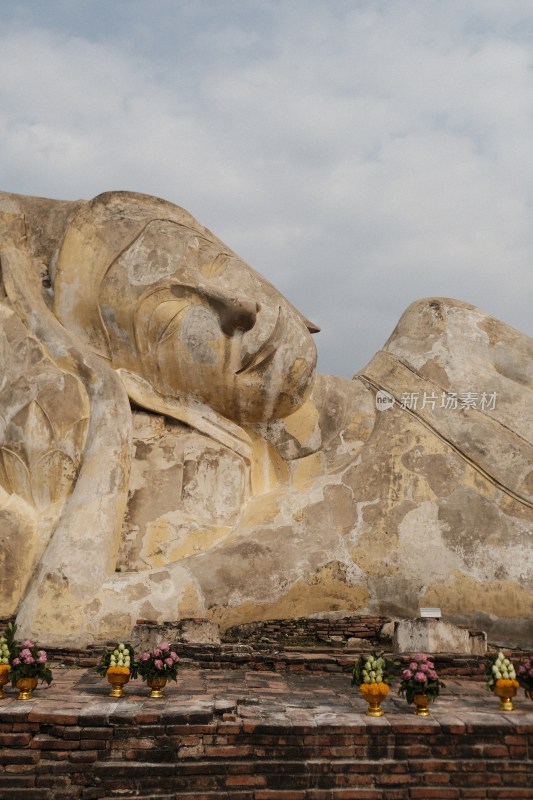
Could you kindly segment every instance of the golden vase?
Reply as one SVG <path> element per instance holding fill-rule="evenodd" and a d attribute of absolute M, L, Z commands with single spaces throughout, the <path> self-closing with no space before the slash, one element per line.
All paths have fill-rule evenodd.
<path fill-rule="evenodd" d="M 383 683 L 366 684 L 362 683 L 359 687 L 361 693 L 367 702 L 368 706 L 365 715 L 373 717 L 381 717 L 384 713 L 381 707 L 381 703 L 389 693 L 389 688 L 387 684 Z"/>
<path fill-rule="evenodd" d="M 112 688 L 109 693 L 109 697 L 120 698 L 124 696 L 123 686 L 128 683 L 130 676 L 129 674 L 108 672 L 106 673 L 108 682 L 110 683 Z"/>
<path fill-rule="evenodd" d="M 0 665 L 0 699 L 3 699 L 5 697 L 3 687 L 8 681 L 9 669 L 9 665 Z"/>
<path fill-rule="evenodd" d="M 494 694 L 499 698 L 499 711 L 512 711 L 514 707 L 512 700 L 516 695 L 517 687 L 510 685 L 502 685 L 498 682 L 494 685 L 493 690 Z"/>
<path fill-rule="evenodd" d="M 413 697 L 413 702 L 415 706 L 413 714 L 420 716 L 430 716 L 429 705 L 432 703 L 433 699 L 432 697 L 426 694 L 415 694 Z"/>
<path fill-rule="evenodd" d="M 32 692 L 36 687 L 39 680 L 35 677 L 24 677 L 16 680 L 16 686 L 19 692 L 17 699 L 22 700 L 27 700 L 32 699 Z"/>
<path fill-rule="evenodd" d="M 151 690 L 148 697 L 157 698 L 163 698 L 163 690 L 166 685 L 167 681 L 167 677 L 163 676 L 154 676 L 146 679 L 147 684 Z"/>

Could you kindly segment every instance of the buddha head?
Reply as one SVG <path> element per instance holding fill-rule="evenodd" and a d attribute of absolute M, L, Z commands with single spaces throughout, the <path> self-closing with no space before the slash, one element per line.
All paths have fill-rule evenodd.
<path fill-rule="evenodd" d="M 310 333 L 317 330 L 270 284 L 183 209 L 156 198 L 125 192 L 107 193 L 84 205 L 68 226 L 53 269 L 55 313 L 61 322 L 114 368 L 126 370 L 148 382 L 159 394 L 171 398 L 194 398 L 238 423 L 266 421 L 286 416 L 302 404 L 311 388 L 317 355 Z"/>

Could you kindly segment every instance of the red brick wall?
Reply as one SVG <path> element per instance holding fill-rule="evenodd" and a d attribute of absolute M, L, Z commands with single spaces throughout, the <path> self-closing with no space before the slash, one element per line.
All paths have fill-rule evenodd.
<path fill-rule="evenodd" d="M 59 800 L 65 798 L 96 800 L 124 797 L 202 800 L 237 797 L 243 800 L 465 800 L 470 799 L 529 800 L 533 799 L 533 727 L 507 715 L 500 724 L 480 722 L 463 724 L 458 717 L 445 724 L 416 718 L 366 720 L 340 724 L 331 721 L 319 727 L 265 723 L 258 718 L 243 718 L 197 710 L 136 711 L 131 705 L 92 704 L 78 713 L 44 713 L 28 710 L 28 704 L 5 712 L 0 708 L 0 799 L 5 800 Z"/>

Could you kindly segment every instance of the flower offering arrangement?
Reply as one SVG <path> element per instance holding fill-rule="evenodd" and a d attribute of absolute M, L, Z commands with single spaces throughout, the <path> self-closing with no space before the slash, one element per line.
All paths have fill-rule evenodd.
<path fill-rule="evenodd" d="M 137 672 L 137 665 L 135 660 L 133 646 L 121 642 L 112 650 L 107 650 L 103 653 L 99 664 L 97 670 L 101 675 L 106 676 L 112 688 L 108 694 L 112 697 L 119 698 L 124 696 L 123 686 L 129 681 L 130 677 L 136 678 Z"/>
<path fill-rule="evenodd" d="M 15 640 L 16 625 L 11 623 L 7 627 L 5 639 L 10 653 L 10 659 L 11 669 L 10 674 L 12 686 L 16 686 L 18 680 L 22 678 L 35 678 L 50 685 L 52 678 L 52 673 L 48 665 L 48 659 L 46 651 L 30 640 L 26 640 L 21 643 Z"/>
<path fill-rule="evenodd" d="M 516 671 L 512 662 L 500 651 L 496 657 L 489 658 L 486 669 L 488 676 L 487 684 L 492 690 L 495 685 L 503 686 L 512 685 L 517 688 L 519 684 L 516 679 Z"/>
<path fill-rule="evenodd" d="M 103 676 L 111 674 L 125 674 L 134 678 L 137 676 L 137 664 L 135 660 L 134 651 L 132 646 L 121 642 L 112 650 L 107 650 L 103 653 L 99 664 L 96 671 Z"/>
<path fill-rule="evenodd" d="M 427 655 L 420 653 L 415 655 L 407 667 L 402 671 L 398 694 L 405 697 L 407 702 L 416 705 L 415 713 L 422 715 L 428 715 L 427 706 L 440 694 L 440 689 L 444 687 L 444 683 L 440 680 L 434 663 Z M 418 702 L 415 698 L 426 697 L 428 702 Z"/>
<path fill-rule="evenodd" d="M 52 681 L 52 672 L 48 665 L 48 659 L 46 651 L 29 639 L 20 643 L 15 639 L 16 625 L 11 622 L 6 629 L 4 646 L 9 654 L 8 658 L 10 667 L 9 676 L 12 686 L 19 688 L 18 699 L 30 699 L 33 691 L 38 681 L 45 682 L 49 685 Z"/>
<path fill-rule="evenodd" d="M 142 678 L 151 689 L 149 696 L 153 698 L 162 698 L 164 688 L 168 679 L 176 681 L 178 668 L 179 656 L 171 648 L 169 642 L 164 641 L 152 648 L 152 651 L 144 651 L 140 656 L 138 671 Z"/>
<path fill-rule="evenodd" d="M 382 653 L 378 654 L 374 652 L 367 655 L 361 655 L 355 665 L 352 674 L 352 685 L 357 685 L 361 693 L 368 703 L 368 708 L 366 712 L 367 716 L 382 716 L 381 702 L 389 692 L 389 685 L 395 673 L 396 663 L 384 657 Z"/>
<path fill-rule="evenodd" d="M 487 686 L 500 699 L 499 710 L 512 711 L 513 707 L 512 698 L 516 695 L 516 691 L 519 685 L 513 663 L 500 651 L 497 656 L 490 657 L 486 664 L 486 672 L 488 676 Z"/>
<path fill-rule="evenodd" d="M 178 668 L 179 656 L 171 648 L 169 642 L 164 641 L 153 647 L 151 651 L 145 651 L 140 654 L 138 665 L 138 673 L 143 680 L 156 677 L 164 677 L 176 681 Z"/>

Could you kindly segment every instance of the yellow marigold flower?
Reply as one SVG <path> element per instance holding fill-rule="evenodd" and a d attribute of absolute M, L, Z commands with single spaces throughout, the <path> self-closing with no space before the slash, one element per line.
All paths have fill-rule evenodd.
<path fill-rule="evenodd" d="M 130 671 L 129 667 L 115 665 L 108 667 L 107 673 L 110 674 L 124 674 L 129 675 Z"/>
<path fill-rule="evenodd" d="M 517 680 L 513 679 L 505 679 L 503 678 L 496 681 L 496 685 L 500 687 L 511 687 L 518 688 L 519 684 Z"/>
<path fill-rule="evenodd" d="M 376 683 L 364 683 L 359 686 L 360 690 L 363 695 L 385 695 L 389 693 L 389 686 L 383 682 L 378 682 Z"/>
<path fill-rule="evenodd" d="M 9 671 L 10 667 L 9 664 L 0 664 L 0 673 L 6 672 Z"/>

